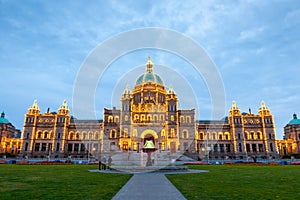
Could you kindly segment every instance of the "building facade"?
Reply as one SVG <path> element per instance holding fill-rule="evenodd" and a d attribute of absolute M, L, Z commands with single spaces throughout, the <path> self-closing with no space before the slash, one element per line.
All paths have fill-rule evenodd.
<path fill-rule="evenodd" d="M 0 122 L 0 154 L 14 154 L 16 155 L 20 153 L 21 145 L 21 131 L 17 129 L 10 123 L 8 119 L 5 118 L 5 113 L 3 112 L 1 113 Z"/>
<path fill-rule="evenodd" d="M 147 140 L 151 140 L 155 146 L 157 152 L 171 154 L 183 154 L 202 159 L 206 157 L 214 159 L 229 158 L 243 159 L 251 157 L 257 157 L 268 158 L 277 156 L 274 118 L 263 101 L 257 114 L 247 113 L 241 113 L 235 102 L 233 102 L 229 112 L 229 116 L 222 120 L 196 120 L 195 109 L 183 110 L 178 107 L 178 98 L 172 87 L 166 88 L 161 77 L 153 72 L 153 64 L 148 57 L 145 73 L 138 77 L 132 90 L 127 86 L 121 97 L 120 109 L 104 109 L 103 120 L 77 120 L 71 116 L 66 101 L 61 106 L 56 113 L 48 111 L 42 115 L 36 101 L 32 105 L 25 116 L 22 138 L 22 155 L 32 157 L 43 157 L 48 156 L 58 158 L 65 158 L 69 156 L 80 158 L 86 158 L 90 156 L 96 157 L 100 154 L 113 154 L 119 152 L 129 152 L 139 154 Z"/>
<path fill-rule="evenodd" d="M 278 148 L 280 152 L 280 155 L 291 156 L 295 156 L 300 158 L 300 119 L 298 119 L 296 114 L 293 114 L 293 119 L 289 121 L 289 122 L 284 128 L 284 139 L 278 141 Z"/>

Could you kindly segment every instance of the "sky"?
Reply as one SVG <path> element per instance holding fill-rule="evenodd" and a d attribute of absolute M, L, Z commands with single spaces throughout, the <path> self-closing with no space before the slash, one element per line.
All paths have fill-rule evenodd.
<path fill-rule="evenodd" d="M 0 110 L 5 112 L 7 117 L 17 128 L 22 129 L 25 114 L 36 98 L 42 113 L 47 111 L 48 107 L 55 112 L 65 99 L 72 111 L 72 97 L 77 76 L 83 64 L 96 47 L 105 41 L 125 31 L 150 27 L 156 27 L 176 31 L 195 41 L 202 47 L 213 62 L 222 79 L 226 96 L 226 111 L 223 116 L 228 115 L 232 100 L 236 102 L 242 112 L 248 112 L 250 107 L 253 113 L 257 113 L 262 100 L 269 107 L 275 119 L 277 139 L 283 138 L 283 127 L 291 120 L 294 113 L 300 114 L 300 85 L 299 81 L 300 69 L 299 51 L 300 47 L 300 2 L 296 0 L 242 1 L 101 1 L 67 0 L 63 1 L 19 0 L 0 0 L 0 64 L 1 76 L 0 93 Z M 205 81 L 195 71 L 191 65 L 179 56 L 159 49 L 140 49 L 123 55 L 114 60 L 99 80 L 95 93 L 95 111 L 97 118 L 101 119 L 104 107 L 119 106 L 119 100 L 126 83 L 132 90 L 138 74 L 143 73 L 147 57 L 151 56 L 155 72 L 159 74 L 168 88 L 172 85 L 178 96 L 180 106 L 185 109 L 197 108 L 197 119 L 211 119 L 211 99 Z M 193 91 L 193 96 L 186 96 L 186 90 Z M 173 72 L 174 76 L 168 75 L 168 70 Z M 175 75 L 182 78 L 179 82 Z"/>

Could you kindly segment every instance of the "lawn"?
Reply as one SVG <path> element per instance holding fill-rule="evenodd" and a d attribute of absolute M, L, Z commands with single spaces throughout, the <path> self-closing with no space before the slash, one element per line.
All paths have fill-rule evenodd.
<path fill-rule="evenodd" d="M 178 188 L 187 199 L 300 199 L 300 166 L 228 166 L 224 165 L 222 166 L 212 165 L 210 166 L 191 166 L 188 168 L 209 170 L 209 173 L 191 174 L 166 175 L 169 180 Z"/>
<path fill-rule="evenodd" d="M 9 199 L 86 199 L 111 199 L 131 177 L 131 175 L 125 174 L 114 174 L 92 173 L 87 171 L 90 169 L 97 169 L 97 166 L 87 165 L 0 165 L 0 200 Z"/>

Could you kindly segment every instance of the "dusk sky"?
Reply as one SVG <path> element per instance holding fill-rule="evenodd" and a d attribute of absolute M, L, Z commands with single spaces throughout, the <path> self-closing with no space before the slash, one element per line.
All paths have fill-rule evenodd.
<path fill-rule="evenodd" d="M 281 139 L 283 135 L 283 128 L 292 118 L 293 113 L 300 115 L 300 85 L 299 81 L 300 69 L 300 2 L 296 0 L 249 1 L 125 1 L 61 1 L 0 0 L 0 53 L 1 85 L 0 111 L 4 111 L 7 117 L 17 128 L 22 129 L 24 116 L 36 98 L 42 113 L 47 111 L 48 107 L 55 112 L 65 99 L 72 111 L 72 98 L 75 80 L 82 65 L 91 52 L 104 41 L 120 33 L 138 28 L 157 27 L 177 31 L 197 42 L 206 52 L 214 63 L 222 78 L 226 96 L 226 116 L 233 100 L 237 103 L 242 112 L 248 112 L 249 108 L 256 114 L 263 100 L 270 109 L 275 119 L 277 139 Z M 200 76 L 195 74 L 192 66 L 177 55 L 157 49 L 142 49 L 126 54 L 114 61 L 99 82 L 95 97 L 95 112 L 98 118 L 102 118 L 103 107 L 119 106 L 119 101 L 122 90 L 128 85 L 132 89 L 135 82 L 135 77 L 124 81 L 124 74 L 134 73 L 134 77 L 144 72 L 144 65 L 147 61 L 147 57 L 151 56 L 153 64 L 157 65 L 154 69 L 162 78 L 167 87 L 171 85 L 177 93 L 181 108 L 188 109 L 196 107 L 185 94 L 187 84 L 195 93 L 198 106 L 197 119 L 211 119 L 211 99 L 205 83 Z M 184 84 L 174 76 L 169 76 L 165 69 L 171 69 L 185 80 Z"/>

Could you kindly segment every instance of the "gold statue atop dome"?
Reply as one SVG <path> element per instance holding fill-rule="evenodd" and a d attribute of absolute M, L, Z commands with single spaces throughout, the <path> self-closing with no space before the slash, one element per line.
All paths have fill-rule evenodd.
<path fill-rule="evenodd" d="M 146 69 L 148 73 L 152 73 L 152 70 L 153 64 L 151 60 L 151 58 L 152 57 L 148 56 L 148 61 L 146 65 Z"/>

